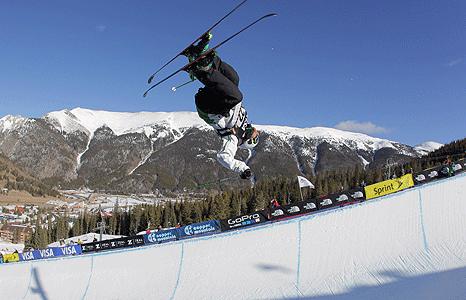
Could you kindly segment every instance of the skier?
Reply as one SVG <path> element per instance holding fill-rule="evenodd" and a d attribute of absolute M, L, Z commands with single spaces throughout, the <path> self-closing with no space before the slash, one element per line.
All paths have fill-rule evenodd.
<path fill-rule="evenodd" d="M 204 121 L 215 129 L 222 140 L 222 147 L 217 154 L 217 160 L 225 167 L 239 174 L 242 179 L 251 179 L 253 175 L 249 167 L 245 162 L 238 160 L 234 158 L 237 151 L 238 147 L 248 150 L 251 157 L 251 150 L 258 144 L 259 138 L 259 132 L 252 125 L 248 123 L 246 111 L 242 105 L 243 96 L 239 88 L 239 77 L 236 71 L 228 64 L 221 60 L 214 50 L 211 54 L 202 59 L 191 68 L 188 71 L 192 80 L 198 79 L 205 86 L 198 90 L 195 96 L 195 102 L 198 114 Z M 197 45 L 193 45 L 186 50 L 183 54 L 191 62 L 207 51 L 212 34 L 209 32 L 203 36 Z"/>

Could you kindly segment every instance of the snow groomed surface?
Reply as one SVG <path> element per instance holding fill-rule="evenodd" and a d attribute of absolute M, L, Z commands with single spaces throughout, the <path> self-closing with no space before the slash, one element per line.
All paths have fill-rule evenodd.
<path fill-rule="evenodd" d="M 355 205 L 281 222 L 210 236 L 164 244 L 56 259 L 0 265 L 0 299 L 283 299 L 466 299 L 466 173 L 451 178 L 423 185 L 395 194 Z"/>

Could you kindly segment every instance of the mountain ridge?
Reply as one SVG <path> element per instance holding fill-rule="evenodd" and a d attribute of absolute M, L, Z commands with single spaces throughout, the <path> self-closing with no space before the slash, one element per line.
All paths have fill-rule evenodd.
<path fill-rule="evenodd" d="M 231 176 L 231 172 L 216 164 L 216 150 L 220 148 L 220 140 L 213 129 L 197 116 L 196 112 L 116 112 L 77 108 L 51 112 L 38 119 L 8 116 L 0 118 L 0 150 L 13 161 L 39 178 L 55 178 L 61 182 L 73 182 L 96 188 L 114 188 L 121 186 L 134 190 L 152 191 L 159 188 L 178 189 L 199 187 L 203 181 L 210 181 Z M 250 165 L 259 176 L 300 175 L 313 175 L 318 172 L 357 166 L 368 167 L 382 164 L 390 157 L 400 160 L 425 154 L 426 148 L 418 152 L 414 147 L 388 140 L 332 128 L 320 127 L 302 128 L 272 125 L 256 125 L 261 132 L 261 141 Z M 245 154 L 239 151 L 238 155 L 244 158 Z"/>

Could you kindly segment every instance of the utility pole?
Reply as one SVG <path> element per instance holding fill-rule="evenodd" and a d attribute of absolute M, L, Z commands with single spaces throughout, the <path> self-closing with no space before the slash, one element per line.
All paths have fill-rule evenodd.
<path fill-rule="evenodd" d="M 387 181 L 389 179 L 391 179 L 391 168 L 397 166 L 397 164 L 392 158 L 388 158 L 386 161 L 386 165 L 385 166 L 388 172 L 387 172 L 386 177 Z"/>
<path fill-rule="evenodd" d="M 105 231 L 106 226 L 104 221 L 100 221 L 102 222 L 98 222 L 97 226 L 98 224 L 100 231 L 100 241 L 102 241 L 103 234 Z"/>
<path fill-rule="evenodd" d="M 100 203 L 99 205 L 99 212 L 101 216 L 101 221 L 96 223 L 97 227 L 93 229 L 95 230 L 99 230 L 100 234 L 100 238 L 99 241 L 102 241 L 103 233 L 105 232 L 105 228 L 107 228 L 105 222 L 102 217 L 102 211 Z"/>

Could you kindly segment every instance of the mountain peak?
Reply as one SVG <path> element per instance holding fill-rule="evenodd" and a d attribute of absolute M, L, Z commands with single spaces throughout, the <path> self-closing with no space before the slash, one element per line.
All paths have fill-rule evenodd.
<path fill-rule="evenodd" d="M 443 146 L 443 144 L 433 141 L 428 141 L 414 147 L 414 148 L 419 154 L 424 155 L 436 150 Z"/>
<path fill-rule="evenodd" d="M 108 126 L 117 135 L 121 135 L 127 133 L 144 131 L 144 127 L 155 125 L 167 125 L 176 130 L 189 127 L 202 127 L 207 125 L 193 112 L 113 112 L 101 110 L 93 110 L 78 107 L 71 110 L 64 110 L 51 112 L 44 116 L 45 119 L 54 124 L 55 127 L 61 131 L 68 133 L 84 129 L 90 134 L 102 126 Z"/>

